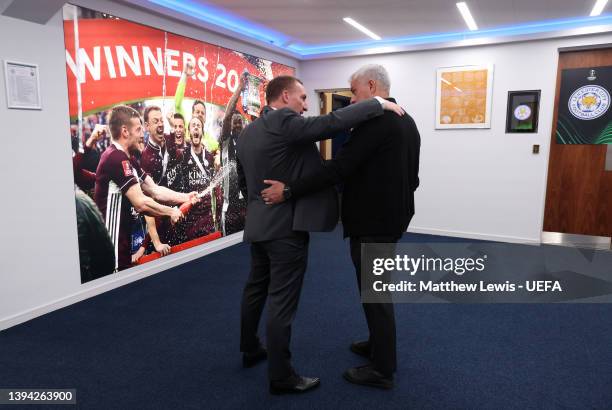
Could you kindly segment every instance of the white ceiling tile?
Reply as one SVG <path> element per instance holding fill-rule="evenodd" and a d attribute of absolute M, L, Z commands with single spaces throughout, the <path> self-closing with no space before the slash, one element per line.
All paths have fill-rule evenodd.
<path fill-rule="evenodd" d="M 289 36 L 294 41 L 305 44 L 317 44 L 365 40 L 365 36 L 342 21 L 343 17 L 350 16 L 384 38 L 393 38 L 435 33 L 465 31 L 466 25 L 456 7 L 456 0 L 196 0 L 201 3 L 215 6 Z M 596 0 L 466 0 L 479 27 L 483 29 L 553 19 L 563 19 L 588 16 Z"/>

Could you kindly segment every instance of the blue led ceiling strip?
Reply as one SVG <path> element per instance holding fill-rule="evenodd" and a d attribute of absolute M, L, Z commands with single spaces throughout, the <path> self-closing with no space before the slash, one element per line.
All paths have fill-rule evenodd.
<path fill-rule="evenodd" d="M 304 56 L 309 55 L 351 51 L 375 48 L 405 46 L 425 44 L 431 44 L 472 39 L 502 37 L 541 33 L 587 27 L 591 26 L 612 25 L 612 16 L 607 16 L 579 18 L 573 19 L 541 21 L 525 24 L 473 31 L 446 33 L 436 33 L 388 39 L 377 41 L 370 40 L 347 43 L 336 43 L 320 45 L 308 45 L 290 44 L 288 49 Z"/>
<path fill-rule="evenodd" d="M 150 2 L 196 18 L 253 39 L 269 43 L 299 55 L 304 56 L 353 51 L 374 48 L 394 47 L 440 43 L 483 38 L 507 37 L 558 31 L 595 26 L 612 25 L 612 15 L 603 15 L 595 17 L 584 17 L 568 19 L 539 21 L 525 24 L 473 31 L 469 31 L 445 33 L 436 33 L 387 39 L 379 41 L 369 40 L 355 42 L 337 43 L 318 45 L 308 45 L 293 43 L 286 44 L 291 40 L 288 36 L 274 31 L 213 7 L 187 0 L 147 0 Z"/>
<path fill-rule="evenodd" d="M 280 47 L 288 42 L 289 37 L 281 33 L 270 30 L 265 27 L 241 18 L 217 8 L 192 1 L 186 0 L 147 0 L 151 3 L 174 10 L 181 13 L 215 25 L 256 40 L 262 41 Z"/>

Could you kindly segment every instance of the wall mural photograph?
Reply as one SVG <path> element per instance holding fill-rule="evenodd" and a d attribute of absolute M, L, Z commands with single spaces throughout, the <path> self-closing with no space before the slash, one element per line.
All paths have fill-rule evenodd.
<path fill-rule="evenodd" d="M 235 160 L 236 145 L 240 131 L 258 116 L 264 104 L 264 91 L 266 82 L 279 75 L 294 75 L 294 68 L 253 56 L 132 22 L 89 9 L 66 5 L 64 9 L 64 28 L 72 153 L 81 275 L 82 284 L 243 230 L 246 202 L 238 188 Z"/>

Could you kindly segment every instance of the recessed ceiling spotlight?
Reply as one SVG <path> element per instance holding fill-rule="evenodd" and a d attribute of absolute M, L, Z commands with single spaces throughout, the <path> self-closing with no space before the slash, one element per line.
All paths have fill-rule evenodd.
<path fill-rule="evenodd" d="M 353 19 L 349 17 L 344 17 L 343 19 L 344 21 L 352 26 L 370 37 L 375 40 L 381 40 L 381 37 L 371 31 Z"/>
<path fill-rule="evenodd" d="M 478 30 L 478 27 L 468 7 L 466 2 L 459 2 L 455 4 L 459 10 L 469 29 L 469 30 L 474 31 Z"/>
<path fill-rule="evenodd" d="M 598 16 L 600 15 L 607 4 L 609 0 L 597 0 L 590 14 L 591 17 Z"/>

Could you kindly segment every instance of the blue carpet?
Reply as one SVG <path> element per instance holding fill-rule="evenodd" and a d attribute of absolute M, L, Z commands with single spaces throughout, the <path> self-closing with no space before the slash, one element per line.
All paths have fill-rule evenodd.
<path fill-rule="evenodd" d="M 332 234 L 312 234 L 309 265 L 293 335 L 294 367 L 303 374 L 321 376 L 322 384 L 318 390 L 301 396 L 272 396 L 268 395 L 265 364 L 243 371 L 239 351 L 239 305 L 242 288 L 248 272 L 248 247 L 241 244 L 60 310 L 0 333 L 0 388 L 76 388 L 79 409 L 135 409 L 314 408 L 321 409 L 426 408 L 549 409 L 566 408 L 612 408 L 612 305 L 430 305 L 402 304 L 396 306 L 399 363 L 395 390 L 385 391 L 350 385 L 340 375 L 349 366 L 361 364 L 361 359 L 348 351 L 349 342 L 367 336 L 347 246 L 338 231 Z M 403 241 L 438 241 L 442 238 L 408 234 Z"/>

